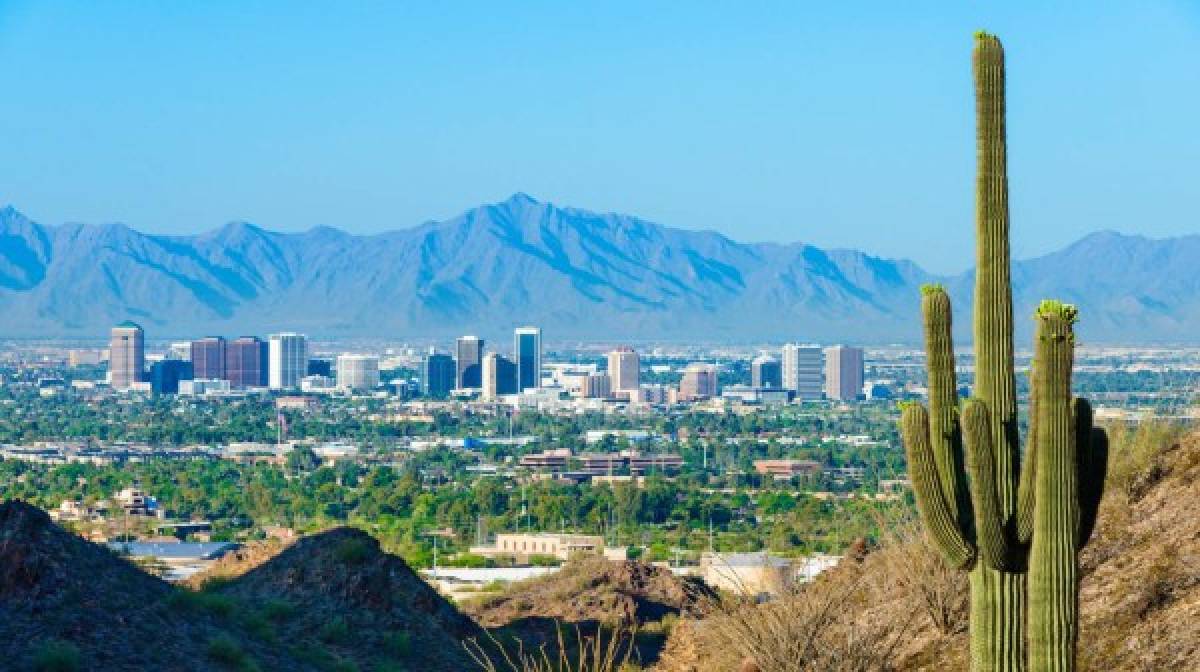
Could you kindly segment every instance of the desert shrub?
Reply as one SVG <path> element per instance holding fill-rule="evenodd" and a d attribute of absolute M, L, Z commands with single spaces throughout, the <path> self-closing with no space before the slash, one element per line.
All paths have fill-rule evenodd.
<path fill-rule="evenodd" d="M 261 640 L 269 642 L 275 642 L 278 638 L 274 627 L 271 621 L 264 615 L 260 612 L 249 612 L 241 617 L 240 622 L 243 628 L 251 635 Z"/>
<path fill-rule="evenodd" d="M 344 564 L 353 565 L 362 564 L 370 557 L 372 550 L 372 544 L 364 539 L 356 537 L 344 540 L 339 544 L 335 550 L 335 557 Z"/>
<path fill-rule="evenodd" d="M 219 635 L 209 639 L 206 651 L 207 656 L 215 662 L 228 668 L 250 672 L 257 670 L 257 665 L 245 653 L 238 642 L 228 635 Z"/>
<path fill-rule="evenodd" d="M 173 608 L 193 612 L 205 612 L 223 618 L 228 618 L 234 611 L 237 605 L 235 600 L 228 596 L 206 591 L 197 592 L 184 588 L 178 588 L 168 599 L 168 605 Z"/>
<path fill-rule="evenodd" d="M 385 636 L 384 647 L 390 657 L 401 659 L 408 657 L 411 653 L 411 637 L 408 632 L 400 631 L 395 631 Z"/>
<path fill-rule="evenodd" d="M 925 614 L 938 632 L 944 636 L 966 631 L 969 620 L 969 581 L 967 573 L 948 566 L 928 538 L 924 527 L 911 511 L 886 519 L 881 513 L 878 523 L 883 533 L 883 548 L 874 564 L 881 572 L 877 579 L 877 589 L 883 592 L 882 599 L 900 592 L 911 597 L 914 610 Z"/>
<path fill-rule="evenodd" d="M 35 649 L 33 656 L 33 669 L 39 672 L 76 672 L 83 669 L 81 653 L 75 645 L 67 641 L 56 639 L 48 639 L 40 643 Z"/>
<path fill-rule="evenodd" d="M 481 670 L 491 672 L 632 672 L 641 669 L 634 659 L 636 652 L 635 642 L 638 634 L 636 628 L 619 627 L 612 629 L 598 627 L 595 634 L 583 634 L 577 625 L 572 632 L 565 629 L 556 622 L 557 647 L 550 648 L 543 646 L 535 651 L 527 650 L 518 638 L 515 647 L 507 646 L 488 631 L 484 643 L 474 638 L 463 643 L 468 653 Z"/>
<path fill-rule="evenodd" d="M 1146 491 L 1164 476 L 1161 458 L 1164 449 L 1180 440 L 1183 429 L 1177 424 L 1159 420 L 1142 421 L 1135 429 L 1123 423 L 1113 424 L 1105 428 L 1109 432 L 1110 452 L 1108 475 L 1106 486 L 1108 493 L 1120 493 L 1129 505 L 1138 501 Z"/>
<path fill-rule="evenodd" d="M 260 612 L 263 617 L 271 621 L 278 622 L 286 621 L 296 613 L 296 607 L 291 603 L 283 599 L 275 598 L 266 600 L 261 607 Z"/>
<path fill-rule="evenodd" d="M 801 586 L 774 601 L 760 604 L 742 597 L 728 597 L 711 602 L 705 628 L 711 647 L 725 657 L 726 669 L 744 668 L 777 672 L 875 672 L 889 669 L 894 653 L 905 637 L 910 623 L 867 618 L 862 608 L 869 598 L 872 587 L 864 585 L 860 574 L 847 572 L 835 577 L 824 577 L 817 590 L 811 585 Z"/>
<path fill-rule="evenodd" d="M 319 639 L 324 642 L 330 644 L 342 644 L 349 640 L 350 636 L 350 628 L 344 618 L 337 617 L 324 624 L 320 629 L 318 635 Z"/>

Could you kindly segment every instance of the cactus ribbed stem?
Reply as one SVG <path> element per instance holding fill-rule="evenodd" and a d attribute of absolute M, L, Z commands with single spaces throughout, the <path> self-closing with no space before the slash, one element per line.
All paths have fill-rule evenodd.
<path fill-rule="evenodd" d="M 1076 309 L 1052 300 L 1040 305 L 1030 404 L 1030 443 L 1021 470 L 1014 365 L 1005 138 L 1004 59 L 1002 46 L 994 36 L 978 33 L 973 56 L 977 107 L 977 260 L 974 313 L 976 361 L 975 396 L 958 416 L 949 298 L 939 286 L 922 288 L 931 411 L 917 404 L 906 404 L 900 422 L 918 507 L 929 535 L 951 566 L 971 568 L 970 649 L 974 672 L 1024 672 L 1028 641 L 1029 663 L 1036 672 L 1073 672 L 1078 624 L 1078 550 L 1092 535 L 1106 472 L 1108 445 L 1104 431 L 1093 428 L 1090 405 L 1070 397 Z"/>
<path fill-rule="evenodd" d="M 973 67 L 976 95 L 977 141 L 976 216 L 977 249 L 974 312 L 974 343 L 976 355 L 976 396 L 986 403 L 990 418 L 995 480 L 994 486 L 1003 528 L 1014 517 L 1017 497 L 1017 471 L 1019 455 L 1013 346 L 1013 324 L 1010 269 L 1008 194 L 1006 155 L 1004 54 L 999 39 L 986 33 L 976 34 Z M 972 577 L 971 626 L 973 669 L 980 671 L 1016 672 L 1024 668 L 1024 605 L 1023 576 L 978 563 Z"/>
<path fill-rule="evenodd" d="M 994 486 L 996 480 L 994 451 L 991 441 L 991 431 L 990 416 L 985 403 L 977 399 L 971 399 L 965 404 L 962 416 L 963 433 L 966 440 L 969 471 L 972 483 L 971 491 L 975 517 L 977 554 L 981 563 L 993 569 L 1013 569 L 1008 532 L 1005 528 Z"/>
<path fill-rule="evenodd" d="M 962 438 L 958 420 L 958 395 L 952 333 L 952 309 L 950 299 L 944 288 L 938 284 L 922 287 L 922 309 L 924 320 L 930 406 L 930 437 L 944 499 L 954 512 L 958 526 L 969 539 L 974 523 L 964 466 Z"/>
<path fill-rule="evenodd" d="M 949 565 L 959 569 L 969 568 L 974 562 L 975 556 L 974 548 L 964 536 L 958 522 L 956 509 L 945 499 L 934 453 L 930 440 L 930 423 L 929 414 L 924 407 L 918 404 L 907 404 L 902 412 L 901 429 L 907 456 L 910 475 L 920 514 L 931 539 Z"/>
<path fill-rule="evenodd" d="M 1030 667 L 1033 672 L 1072 672 L 1075 668 L 1075 647 L 1078 629 L 1078 542 L 1080 517 L 1076 423 L 1070 391 L 1074 341 L 1072 325 L 1074 310 L 1039 309 L 1036 343 L 1038 365 L 1041 371 L 1038 377 L 1037 470 L 1035 481 L 1034 531 L 1030 552 L 1028 578 Z"/>

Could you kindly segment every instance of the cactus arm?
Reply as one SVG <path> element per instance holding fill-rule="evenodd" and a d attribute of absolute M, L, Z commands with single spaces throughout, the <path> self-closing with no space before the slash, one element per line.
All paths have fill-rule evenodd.
<path fill-rule="evenodd" d="M 1034 531 L 1029 555 L 1028 588 L 1029 611 L 1028 632 L 1030 668 L 1034 672 L 1072 672 L 1075 668 L 1075 649 L 1078 632 L 1078 547 L 1080 516 L 1079 458 L 1075 433 L 1078 421 L 1090 422 L 1090 413 L 1084 405 L 1072 404 L 1070 393 L 1074 345 L 1073 324 L 1076 313 L 1074 307 L 1056 302 L 1042 302 L 1037 311 L 1036 359 L 1040 370 L 1038 378 L 1037 470 L 1036 474 Z"/>
<path fill-rule="evenodd" d="M 1094 530 L 1106 480 L 1109 446 L 1107 434 L 1104 429 L 1092 427 L 1088 435 L 1089 439 L 1086 452 L 1080 454 L 1080 522 L 1077 547 L 1081 549 L 1088 544 Z M 1084 448 L 1081 442 L 1080 449 Z"/>
<path fill-rule="evenodd" d="M 955 509 L 946 501 L 930 439 L 929 413 L 920 404 L 906 404 L 901 415 L 901 429 L 908 460 L 909 471 L 919 512 L 931 539 L 949 565 L 964 570 L 974 564 L 975 550 L 958 523 Z"/>
<path fill-rule="evenodd" d="M 958 527 L 969 534 L 973 521 L 963 457 L 962 437 L 958 417 L 958 395 L 952 333 L 952 312 L 950 298 L 942 285 L 927 285 L 922 287 L 922 310 L 924 321 L 929 393 L 930 439 L 944 498 L 954 511 Z"/>
<path fill-rule="evenodd" d="M 995 488 L 995 458 L 991 438 L 991 425 L 986 403 L 973 398 L 966 403 L 962 416 L 963 430 L 967 445 L 968 465 L 971 477 L 970 492 L 975 513 L 976 543 L 977 554 L 980 562 L 995 570 L 1012 570 L 1010 546 Z"/>

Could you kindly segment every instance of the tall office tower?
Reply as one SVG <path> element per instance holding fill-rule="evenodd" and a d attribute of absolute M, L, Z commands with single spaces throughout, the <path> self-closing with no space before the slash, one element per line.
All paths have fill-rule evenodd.
<path fill-rule="evenodd" d="M 613 393 L 611 376 L 609 374 L 597 373 L 592 373 L 585 376 L 581 387 L 580 394 L 581 397 L 606 399 L 612 397 Z"/>
<path fill-rule="evenodd" d="M 368 391 L 378 387 L 380 381 L 379 364 L 379 358 L 374 356 L 355 354 L 342 354 L 337 357 L 337 387 L 347 390 L 360 391 Z"/>
<path fill-rule="evenodd" d="M 226 345 L 225 374 L 232 388 L 265 387 L 267 383 L 267 365 L 268 355 L 266 342 L 256 337 L 246 336 L 235 339 Z"/>
<path fill-rule="evenodd" d="M 423 359 L 420 372 L 421 392 L 424 397 L 441 398 L 447 396 L 450 390 L 454 388 L 456 371 L 453 357 L 445 354 L 429 353 Z"/>
<path fill-rule="evenodd" d="M 483 399 L 494 399 L 501 395 L 517 393 L 517 367 L 512 361 L 496 353 L 492 352 L 483 357 L 481 383 Z"/>
<path fill-rule="evenodd" d="M 864 375 L 864 364 L 863 349 L 844 346 L 834 346 L 825 349 L 826 367 L 826 396 L 831 399 L 842 400 L 856 400 L 862 392 Z"/>
<path fill-rule="evenodd" d="M 482 387 L 482 367 L 484 340 L 474 336 L 464 336 L 456 339 L 456 369 L 455 388 L 460 389 L 473 389 Z"/>
<path fill-rule="evenodd" d="M 307 373 L 308 357 L 306 337 L 296 333 L 281 333 L 268 336 L 268 386 L 272 389 L 289 389 L 298 387 L 301 380 Z"/>
<path fill-rule="evenodd" d="M 112 388 L 117 389 L 128 389 L 143 379 L 144 359 L 144 332 L 140 326 L 130 321 L 126 321 L 112 328 L 110 338 L 109 368 Z"/>
<path fill-rule="evenodd" d="M 192 366 L 189 361 L 177 359 L 165 359 L 153 363 L 150 368 L 149 379 L 151 386 L 151 390 L 154 395 L 177 394 L 181 380 L 192 380 Z"/>
<path fill-rule="evenodd" d="M 803 400 L 820 399 L 823 393 L 824 354 L 818 346 L 790 343 L 783 346 L 782 353 L 782 387 L 794 391 L 797 399 Z"/>
<path fill-rule="evenodd" d="M 195 379 L 208 380 L 226 379 L 226 340 L 222 337 L 207 337 L 191 342 L 191 359 Z"/>
<path fill-rule="evenodd" d="M 638 353 L 628 346 L 622 346 L 608 353 L 608 374 L 611 380 L 611 392 L 617 396 L 630 397 L 638 391 L 640 383 L 640 359 Z"/>
<path fill-rule="evenodd" d="M 717 396 L 718 391 L 717 376 L 717 368 L 714 364 L 700 363 L 692 363 L 685 368 L 679 386 L 679 396 L 683 399 L 693 400 Z"/>
<path fill-rule="evenodd" d="M 541 330 L 536 327 L 521 327 L 514 330 L 514 356 L 516 368 L 516 384 L 518 393 L 526 389 L 540 387 L 541 377 Z"/>
<path fill-rule="evenodd" d="M 761 355 L 753 360 L 751 368 L 752 380 L 752 386 L 758 388 L 778 389 L 783 387 L 782 378 L 782 366 L 776 358 L 766 355 Z"/>

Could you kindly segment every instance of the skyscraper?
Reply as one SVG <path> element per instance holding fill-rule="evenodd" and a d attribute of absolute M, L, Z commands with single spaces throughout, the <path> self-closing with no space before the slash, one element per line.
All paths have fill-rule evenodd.
<path fill-rule="evenodd" d="M 608 373 L 611 383 L 611 391 L 614 396 L 623 397 L 629 397 L 638 391 L 640 383 L 640 359 L 638 353 L 628 346 L 621 346 L 608 353 Z"/>
<path fill-rule="evenodd" d="M 685 368 L 679 385 L 679 395 L 681 399 L 692 400 L 718 396 L 718 384 L 717 379 L 718 371 L 716 365 L 704 363 L 692 363 Z"/>
<path fill-rule="evenodd" d="M 191 358 L 194 379 L 211 380 L 225 379 L 226 340 L 222 337 L 207 337 L 191 342 Z"/>
<path fill-rule="evenodd" d="M 541 369 L 541 330 L 536 327 L 520 327 L 514 331 L 514 357 L 516 369 L 516 392 L 520 392 L 526 389 L 540 387 Z"/>
<path fill-rule="evenodd" d="M 267 343 L 256 337 L 244 336 L 233 340 L 226 345 L 225 374 L 233 388 L 263 387 L 267 385 L 267 365 L 268 361 Z"/>
<path fill-rule="evenodd" d="M 270 389 L 288 389 L 298 387 L 301 379 L 307 374 L 308 358 L 306 336 L 294 333 L 281 333 L 268 336 L 268 381 Z"/>
<path fill-rule="evenodd" d="M 842 400 L 856 400 L 862 392 L 864 375 L 864 359 L 862 349 L 838 345 L 825 349 L 826 369 L 826 396 L 831 399 Z"/>
<path fill-rule="evenodd" d="M 420 372 L 421 394 L 427 397 L 438 398 L 445 397 L 455 385 L 455 369 L 454 360 L 450 355 L 435 353 L 429 353 L 423 359 Z"/>
<path fill-rule="evenodd" d="M 782 353 L 782 387 L 794 391 L 797 399 L 804 400 L 820 399 L 823 394 L 823 379 L 824 357 L 822 351 L 818 346 L 790 343 L 783 346 Z"/>
<path fill-rule="evenodd" d="M 455 388 L 460 389 L 475 389 L 482 387 L 482 367 L 484 340 L 474 336 L 464 336 L 456 339 L 456 369 Z"/>
<path fill-rule="evenodd" d="M 153 363 L 150 368 L 149 380 L 150 380 L 152 393 L 157 395 L 178 393 L 180 380 L 192 380 L 192 364 L 188 361 L 177 359 L 165 359 Z"/>
<path fill-rule="evenodd" d="M 482 371 L 482 398 L 487 399 L 494 399 L 498 396 L 517 393 L 517 367 L 512 361 L 492 351 L 485 356 L 481 367 Z"/>
<path fill-rule="evenodd" d="M 779 360 L 767 355 L 761 355 L 753 360 L 751 366 L 752 386 L 758 388 L 778 389 L 782 387 L 782 368 Z"/>
<path fill-rule="evenodd" d="M 127 389 L 143 379 L 144 361 L 144 332 L 138 324 L 127 320 L 111 329 L 109 365 L 111 384 L 114 389 Z"/>
<path fill-rule="evenodd" d="M 342 389 L 357 391 L 368 391 L 378 387 L 380 381 L 379 366 L 379 358 L 374 356 L 348 353 L 337 356 L 337 386 Z"/>

